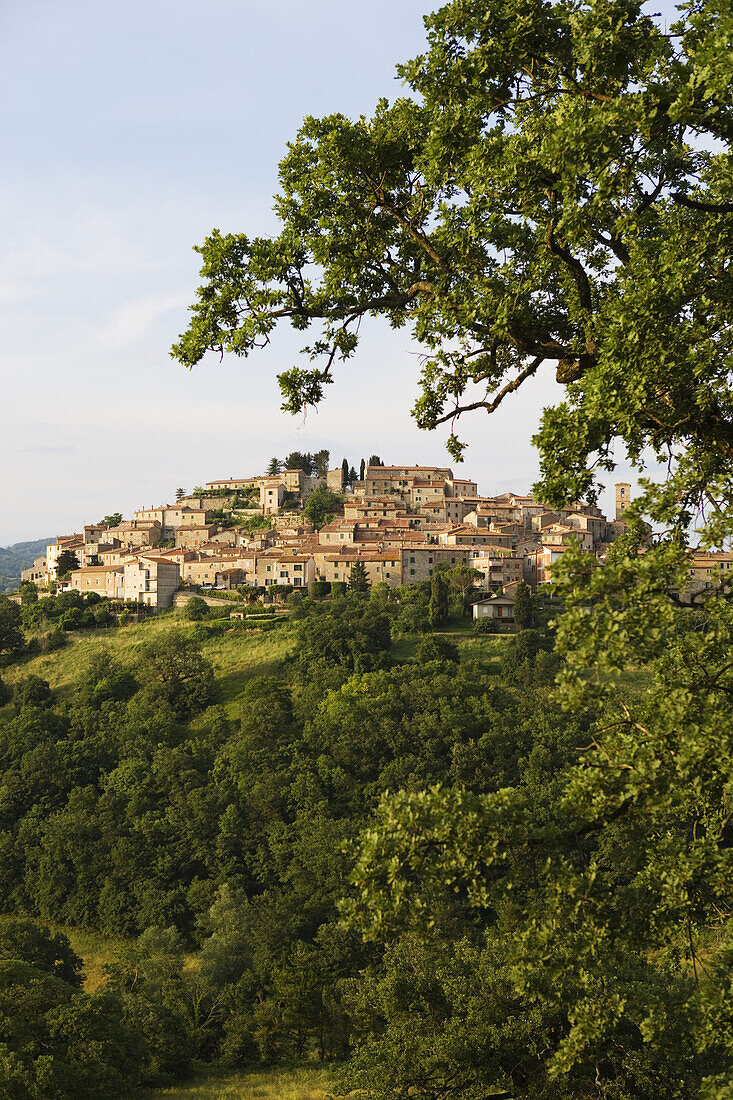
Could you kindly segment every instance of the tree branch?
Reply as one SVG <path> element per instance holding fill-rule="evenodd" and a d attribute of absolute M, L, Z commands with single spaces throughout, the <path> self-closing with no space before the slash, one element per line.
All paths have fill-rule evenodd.
<path fill-rule="evenodd" d="M 436 426 L 449 420 L 465 412 L 483 408 L 489 413 L 494 411 L 508 394 L 517 390 L 526 379 L 535 374 L 545 357 L 539 356 L 526 366 L 512 382 L 506 384 L 491 401 L 484 400 L 475 402 L 464 406 L 458 406 L 449 413 L 442 416 L 435 421 Z"/>
<path fill-rule="evenodd" d="M 698 201 L 680 193 L 672 194 L 673 200 L 683 206 L 692 209 L 710 213 L 733 213 L 733 203 L 709 203 Z"/>

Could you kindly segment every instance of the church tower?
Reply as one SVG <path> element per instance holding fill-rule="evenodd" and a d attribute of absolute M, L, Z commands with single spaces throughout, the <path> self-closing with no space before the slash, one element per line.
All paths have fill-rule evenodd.
<path fill-rule="evenodd" d="M 616 508 L 615 517 L 617 521 L 622 520 L 624 512 L 628 506 L 631 500 L 631 487 L 630 483 L 616 483 L 615 487 L 616 495 Z"/>

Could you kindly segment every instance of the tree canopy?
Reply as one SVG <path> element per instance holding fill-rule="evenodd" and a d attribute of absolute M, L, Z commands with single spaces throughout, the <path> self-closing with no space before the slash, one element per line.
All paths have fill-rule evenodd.
<path fill-rule="evenodd" d="M 575 498 L 593 490 L 594 470 L 612 464 L 614 441 L 621 439 L 634 460 L 649 447 L 660 456 L 683 444 L 687 463 L 720 473 L 733 454 L 730 388 L 731 237 L 733 190 L 727 146 L 733 124 L 730 9 L 726 2 L 692 3 L 669 32 L 631 0 L 549 3 L 537 0 L 456 0 L 426 18 L 428 49 L 398 70 L 414 96 L 379 104 L 372 118 L 307 118 L 280 166 L 280 235 L 272 239 L 213 232 L 200 247 L 203 281 L 188 329 L 173 350 L 181 362 L 192 367 L 211 348 L 246 356 L 269 341 L 278 321 L 317 331 L 305 352 L 312 362 L 279 375 L 286 408 L 294 412 L 319 401 L 338 361 L 356 353 L 360 317 L 381 314 L 394 326 L 408 326 L 427 351 L 414 416 L 429 430 L 469 409 L 494 410 L 504 398 L 549 363 L 567 388 L 565 401 L 545 413 L 539 436 L 546 498 Z M 458 458 L 463 446 L 453 433 L 449 449 Z"/>

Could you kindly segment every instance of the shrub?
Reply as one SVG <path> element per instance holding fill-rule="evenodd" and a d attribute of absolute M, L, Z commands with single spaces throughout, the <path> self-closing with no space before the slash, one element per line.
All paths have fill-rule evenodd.
<path fill-rule="evenodd" d="M 62 648 L 68 644 L 68 639 L 64 631 L 56 627 L 44 635 L 41 642 L 42 653 L 50 653 Z"/>
<path fill-rule="evenodd" d="M 484 616 L 474 620 L 473 628 L 476 633 L 483 634 L 493 634 L 498 632 L 498 623 L 490 616 Z"/>
<path fill-rule="evenodd" d="M 417 647 L 416 656 L 418 661 L 422 663 L 436 660 L 457 662 L 460 658 L 456 645 L 443 638 L 432 636 L 422 638 Z"/>
<path fill-rule="evenodd" d="M 197 622 L 207 618 L 209 614 L 209 606 L 203 598 L 195 596 L 189 599 L 185 606 L 184 613 L 185 618 L 191 621 Z"/>
<path fill-rule="evenodd" d="M 53 702 L 49 683 L 36 675 L 30 675 L 16 684 L 13 693 L 13 702 L 20 708 L 27 706 L 48 706 Z"/>

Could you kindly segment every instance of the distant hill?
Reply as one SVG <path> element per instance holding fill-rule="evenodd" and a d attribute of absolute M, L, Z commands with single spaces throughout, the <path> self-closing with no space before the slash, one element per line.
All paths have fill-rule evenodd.
<path fill-rule="evenodd" d="M 21 571 L 29 567 L 35 559 L 43 554 L 47 545 L 54 540 L 54 536 L 43 539 L 16 543 L 6 548 L 0 547 L 0 593 L 4 593 L 16 591 L 20 583 Z"/>

